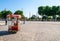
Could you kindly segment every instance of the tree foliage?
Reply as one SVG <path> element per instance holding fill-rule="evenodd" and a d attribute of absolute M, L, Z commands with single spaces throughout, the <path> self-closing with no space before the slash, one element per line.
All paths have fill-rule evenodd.
<path fill-rule="evenodd" d="M 8 14 L 12 14 L 13 13 L 9 10 L 4 10 L 0 12 L 0 18 L 5 18 L 5 20 Z"/>
<path fill-rule="evenodd" d="M 40 6 L 39 8 L 38 6 L 38 11 L 39 15 L 44 15 L 44 14 L 48 16 L 60 15 L 59 12 L 60 14 L 60 6 L 51 6 L 53 7 L 45 6 Z"/>
<path fill-rule="evenodd" d="M 41 6 L 39 7 L 38 8 L 38 14 L 44 16 L 44 15 L 49 16 L 53 16 L 53 19 L 56 19 L 56 15 L 60 15 L 60 6 L 51 6 L 53 7 L 47 6 Z"/>
<path fill-rule="evenodd" d="M 15 11 L 14 15 L 15 14 L 17 14 L 22 16 L 22 19 L 25 19 L 25 15 L 24 17 L 23 12 L 24 11 L 19 10 Z"/>
<path fill-rule="evenodd" d="M 14 14 L 23 15 L 23 11 L 19 10 L 17 10 L 17 12 L 16 10 Z"/>
<path fill-rule="evenodd" d="M 38 6 L 38 11 L 39 15 L 44 15 L 44 8 L 45 7 L 41 6 L 39 8 Z"/>

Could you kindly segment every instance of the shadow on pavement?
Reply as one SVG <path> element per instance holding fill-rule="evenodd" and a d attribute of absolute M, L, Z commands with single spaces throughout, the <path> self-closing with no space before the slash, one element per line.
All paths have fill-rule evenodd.
<path fill-rule="evenodd" d="M 7 31 L 0 31 L 0 36 L 3 36 L 12 34 L 14 34 Z"/>

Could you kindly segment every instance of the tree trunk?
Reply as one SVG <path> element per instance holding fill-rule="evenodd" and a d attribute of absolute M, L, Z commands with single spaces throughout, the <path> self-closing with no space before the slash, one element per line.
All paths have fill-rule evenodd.
<path fill-rule="evenodd" d="M 54 21 L 57 21 L 56 15 L 54 15 L 53 18 Z"/>

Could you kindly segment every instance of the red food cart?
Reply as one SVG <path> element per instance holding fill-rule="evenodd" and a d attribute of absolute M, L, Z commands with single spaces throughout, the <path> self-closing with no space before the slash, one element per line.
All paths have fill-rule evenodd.
<path fill-rule="evenodd" d="M 10 14 L 10 15 L 7 15 L 7 18 L 11 18 L 12 19 L 12 22 L 13 24 L 9 26 L 8 26 L 8 30 L 9 32 L 14 32 L 14 33 L 18 31 L 20 27 L 18 25 L 20 25 L 18 23 L 18 19 L 21 18 L 21 15 Z M 12 18 L 13 18 L 13 19 Z"/>

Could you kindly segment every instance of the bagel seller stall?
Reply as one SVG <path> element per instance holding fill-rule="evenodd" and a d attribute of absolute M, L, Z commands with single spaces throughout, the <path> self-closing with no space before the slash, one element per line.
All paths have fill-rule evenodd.
<path fill-rule="evenodd" d="M 21 17 L 21 15 L 10 14 L 8 15 L 7 16 L 8 19 L 12 19 L 11 25 L 8 26 L 8 31 L 11 32 L 17 32 L 18 31 L 20 27 L 18 23 L 20 23 L 18 21 Z"/>

